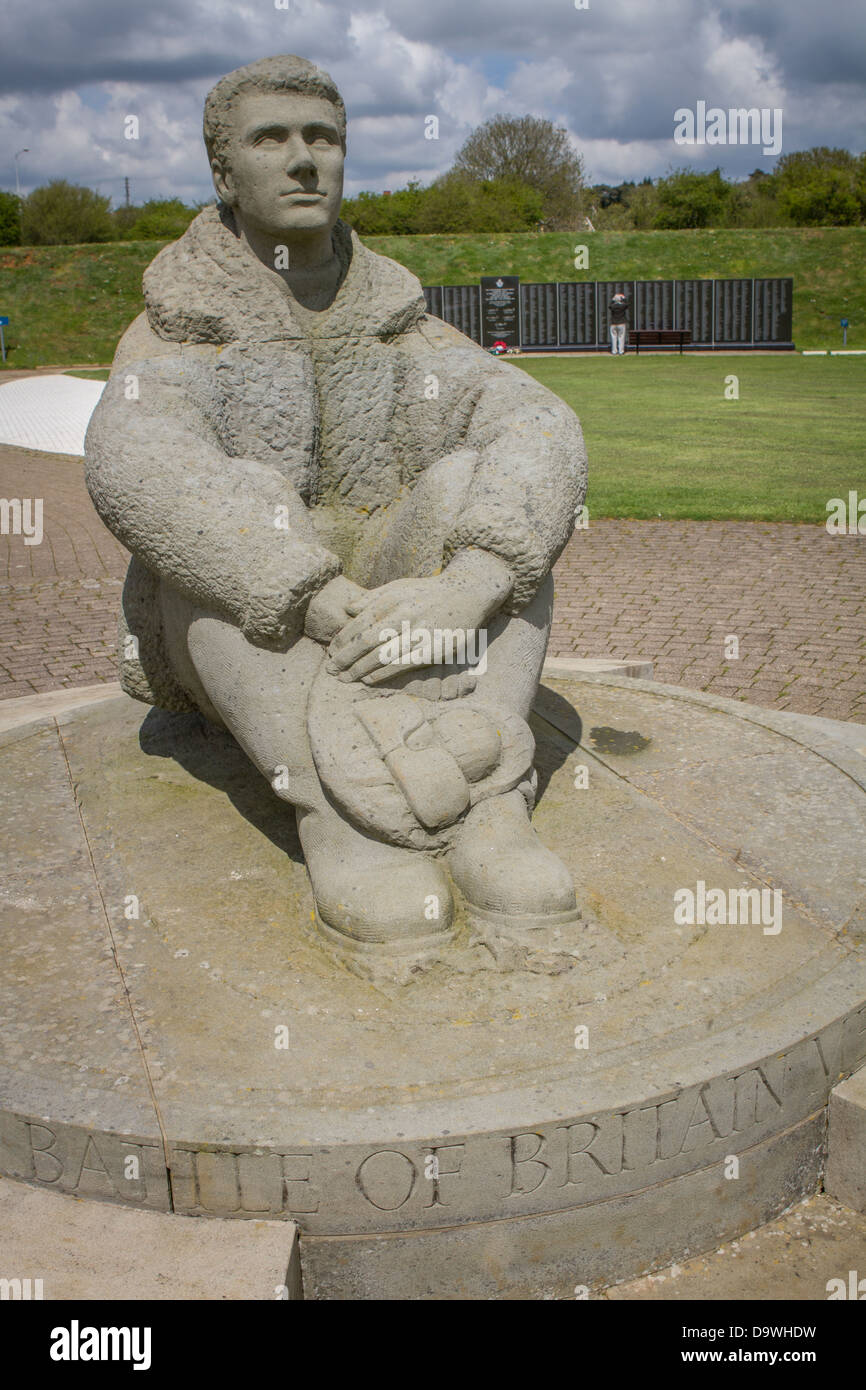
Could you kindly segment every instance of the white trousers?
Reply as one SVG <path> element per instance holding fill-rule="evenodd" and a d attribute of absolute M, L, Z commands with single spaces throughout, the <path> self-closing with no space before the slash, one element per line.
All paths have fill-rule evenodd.
<path fill-rule="evenodd" d="M 611 352 L 615 355 L 620 354 L 624 354 L 626 337 L 627 325 L 624 323 L 611 323 L 610 328 Z"/>

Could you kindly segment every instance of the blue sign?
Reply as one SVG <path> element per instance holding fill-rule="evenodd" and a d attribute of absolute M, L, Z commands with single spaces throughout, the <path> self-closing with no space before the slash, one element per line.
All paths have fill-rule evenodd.
<path fill-rule="evenodd" d="M 9 317 L 0 317 L 0 325 L 5 326 L 9 324 Z"/>
<path fill-rule="evenodd" d="M 847 319 L 840 320 L 840 324 L 843 328 L 847 328 L 849 325 L 849 320 Z M 8 322 L 8 320 L 5 321 Z"/>

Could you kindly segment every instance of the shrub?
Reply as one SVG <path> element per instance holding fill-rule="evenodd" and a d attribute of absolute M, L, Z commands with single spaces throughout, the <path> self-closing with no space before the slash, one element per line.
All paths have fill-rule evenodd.
<path fill-rule="evenodd" d="M 71 184 L 65 180 L 56 180 L 36 189 L 23 201 L 21 220 L 21 239 L 24 245 L 49 245 L 105 242 L 113 239 L 114 227 L 109 208 L 110 199 L 86 187 Z"/>

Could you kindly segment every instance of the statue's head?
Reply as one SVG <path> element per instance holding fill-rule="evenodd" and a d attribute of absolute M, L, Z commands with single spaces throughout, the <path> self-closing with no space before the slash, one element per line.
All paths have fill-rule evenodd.
<path fill-rule="evenodd" d="M 329 75 L 306 60 L 291 54 L 262 59 L 224 75 L 207 96 L 204 113 L 204 135 L 217 195 L 243 225 L 277 241 L 324 231 L 335 224 L 341 206 L 346 138 L 346 118 L 343 100 Z"/>

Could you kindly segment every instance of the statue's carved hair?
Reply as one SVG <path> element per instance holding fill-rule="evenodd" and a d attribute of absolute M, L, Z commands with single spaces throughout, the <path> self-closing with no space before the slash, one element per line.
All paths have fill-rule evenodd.
<path fill-rule="evenodd" d="M 345 106 L 336 85 L 327 73 L 307 60 L 295 55 L 280 55 L 261 59 L 235 70 L 221 78 L 210 91 L 205 101 L 203 132 L 209 160 L 223 156 L 231 134 L 232 105 L 241 93 L 252 91 L 292 91 L 320 97 L 330 102 L 335 109 L 342 142 L 345 150 L 346 124 Z"/>

